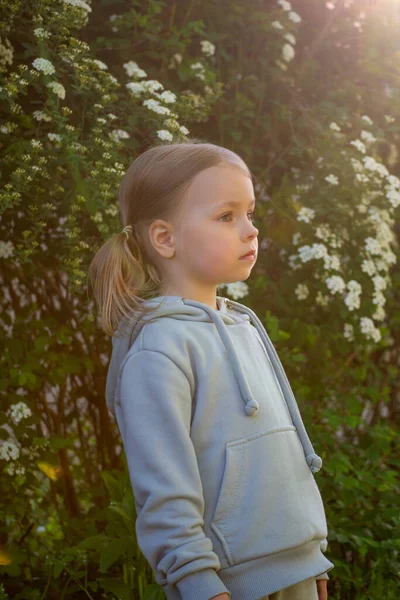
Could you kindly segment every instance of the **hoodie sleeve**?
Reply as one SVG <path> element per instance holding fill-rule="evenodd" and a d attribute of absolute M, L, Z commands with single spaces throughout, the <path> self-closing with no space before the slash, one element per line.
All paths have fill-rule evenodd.
<path fill-rule="evenodd" d="M 327 538 L 325 538 L 321 540 L 320 547 L 322 552 L 325 552 L 327 548 L 328 544 Z M 324 579 L 329 580 L 329 577 L 327 572 L 325 572 L 315 577 L 316 580 L 320 580 Z"/>
<path fill-rule="evenodd" d="M 116 415 L 126 455 L 130 478 L 138 511 L 136 525 L 138 545 L 155 573 L 156 582 L 161 585 L 176 585 L 183 600 L 208 600 L 216 595 L 229 592 L 216 572 L 220 567 L 220 562 L 210 540 L 203 531 L 204 500 L 201 480 L 194 448 L 190 436 L 192 397 L 189 380 L 180 368 L 166 355 L 158 351 L 141 350 L 127 358 L 120 375 L 120 401 L 116 406 Z"/>

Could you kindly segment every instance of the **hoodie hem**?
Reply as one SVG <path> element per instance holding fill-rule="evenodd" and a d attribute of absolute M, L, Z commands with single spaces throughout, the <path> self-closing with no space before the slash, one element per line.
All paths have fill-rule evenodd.
<path fill-rule="evenodd" d="M 257 600 L 311 577 L 316 577 L 334 568 L 334 564 L 327 559 L 320 549 L 320 539 L 314 539 L 309 542 L 300 546 L 275 554 L 269 555 L 219 570 L 218 575 L 231 594 L 231 600 Z"/>

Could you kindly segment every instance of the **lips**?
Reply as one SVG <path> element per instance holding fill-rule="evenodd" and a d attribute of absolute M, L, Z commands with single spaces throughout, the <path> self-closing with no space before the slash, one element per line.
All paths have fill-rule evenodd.
<path fill-rule="evenodd" d="M 255 256 L 255 250 L 252 250 L 250 251 L 246 254 L 240 257 L 241 258 L 243 258 L 247 256 Z"/>

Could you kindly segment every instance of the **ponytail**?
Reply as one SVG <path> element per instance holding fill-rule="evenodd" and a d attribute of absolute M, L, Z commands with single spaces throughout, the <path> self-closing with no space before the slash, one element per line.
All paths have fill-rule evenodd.
<path fill-rule="evenodd" d="M 106 334 L 112 336 L 118 331 L 124 316 L 130 323 L 132 314 L 137 311 L 146 312 L 142 307 L 143 299 L 153 296 L 159 289 L 161 282 L 160 274 L 154 265 L 146 261 L 139 238 L 134 227 L 132 227 L 132 233 L 123 230 L 115 234 L 101 246 L 95 255 L 89 268 L 88 279 L 94 295 L 100 315 L 101 327 Z"/>

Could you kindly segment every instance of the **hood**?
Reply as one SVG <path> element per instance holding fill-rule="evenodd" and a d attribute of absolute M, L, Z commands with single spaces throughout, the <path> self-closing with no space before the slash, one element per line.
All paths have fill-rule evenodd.
<path fill-rule="evenodd" d="M 165 295 L 143 301 L 145 306 L 154 307 L 152 313 L 141 318 L 133 325 L 126 327 L 124 323 L 121 329 L 126 328 L 124 337 L 112 337 L 112 353 L 107 376 L 106 391 L 106 400 L 109 410 L 115 415 L 114 400 L 121 365 L 129 350 L 145 324 L 151 320 L 166 317 L 182 320 L 193 320 L 207 322 L 214 322 L 222 342 L 226 349 L 233 372 L 238 384 L 247 416 L 252 417 L 261 409 L 256 399 L 252 397 L 251 389 L 245 373 L 240 363 L 228 330 L 229 325 L 237 324 L 245 320 L 250 321 L 257 330 L 271 363 L 279 383 L 291 417 L 303 446 L 307 462 L 312 472 L 318 472 L 322 465 L 322 459 L 315 453 L 303 423 L 297 403 L 289 382 L 278 355 L 265 329 L 256 314 L 249 308 L 232 300 L 217 295 L 218 310 L 203 303 L 178 296 Z"/>

